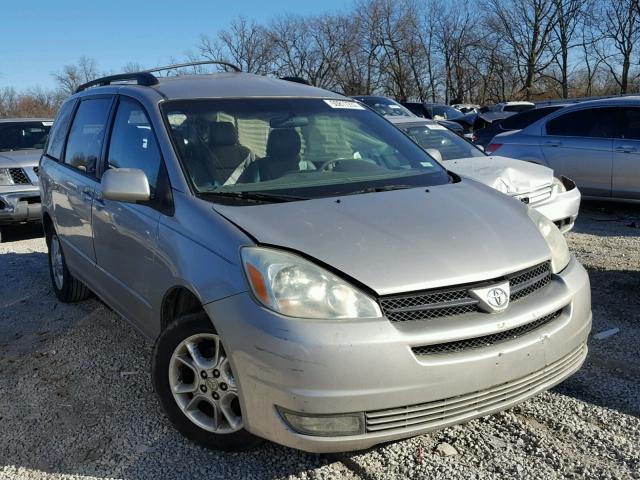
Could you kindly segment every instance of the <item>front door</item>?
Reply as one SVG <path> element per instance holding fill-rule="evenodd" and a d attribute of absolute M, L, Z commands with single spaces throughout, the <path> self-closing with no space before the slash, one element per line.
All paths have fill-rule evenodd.
<path fill-rule="evenodd" d="M 134 204 L 104 199 L 97 192 L 93 207 L 93 222 L 94 244 L 101 283 L 105 286 L 103 293 L 105 300 L 127 318 L 144 331 L 150 328 L 152 310 L 150 298 L 157 278 L 155 257 L 161 207 L 159 202 L 158 185 L 167 182 L 159 181 L 159 177 L 164 174 L 161 157 L 155 135 L 144 108 L 135 100 L 129 97 L 121 96 L 118 103 L 108 147 L 106 168 L 139 168 L 145 172 L 150 185 L 151 200 L 144 204 Z"/>
<path fill-rule="evenodd" d="M 72 123 L 62 161 L 55 174 L 60 176 L 52 196 L 55 213 L 57 233 L 61 241 L 68 267 L 74 274 L 90 285 L 96 259 L 93 244 L 92 219 L 92 206 L 94 193 L 99 184 L 97 178 L 97 166 L 102 153 L 107 122 L 113 100 L 111 96 L 83 99 L 78 106 Z"/>

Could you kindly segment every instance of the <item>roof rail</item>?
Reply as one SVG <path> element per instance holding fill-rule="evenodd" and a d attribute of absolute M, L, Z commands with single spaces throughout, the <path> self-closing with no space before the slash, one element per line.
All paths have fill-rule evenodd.
<path fill-rule="evenodd" d="M 221 65 L 232 69 L 236 72 L 241 72 L 241 69 L 237 66 L 231 63 L 223 61 L 218 61 L 207 60 L 203 61 L 189 62 L 186 63 L 176 64 L 145 70 L 146 73 L 150 73 L 192 66 L 205 65 L 213 64 L 217 65 Z"/>
<path fill-rule="evenodd" d="M 185 67 L 211 64 L 220 65 L 230 68 L 237 72 L 241 72 L 241 69 L 235 65 L 224 61 L 201 61 L 176 64 L 150 69 L 138 72 L 126 73 L 103 77 L 92 80 L 77 87 L 74 93 L 78 93 L 91 87 L 108 85 L 114 82 L 131 80 L 135 80 L 138 85 L 147 86 L 157 85 L 158 79 L 152 73 L 157 72 Z"/>
<path fill-rule="evenodd" d="M 148 72 L 136 72 L 132 73 L 127 73 L 108 76 L 95 79 L 81 85 L 76 88 L 75 93 L 80 92 L 94 86 L 101 86 L 108 85 L 114 82 L 132 80 L 136 81 L 138 85 L 149 86 L 157 84 L 158 80 L 155 76 Z"/>

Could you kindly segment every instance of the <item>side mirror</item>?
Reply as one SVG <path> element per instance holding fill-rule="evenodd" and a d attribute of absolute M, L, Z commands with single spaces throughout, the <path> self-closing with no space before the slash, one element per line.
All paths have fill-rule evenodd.
<path fill-rule="evenodd" d="M 426 149 L 426 151 L 430 156 L 434 158 L 439 162 L 441 163 L 443 160 L 440 152 L 439 151 L 439 150 L 431 148 Z"/>
<path fill-rule="evenodd" d="M 103 175 L 101 180 L 102 190 L 102 197 L 105 199 L 131 203 L 146 201 L 150 200 L 150 189 L 147 177 L 143 170 L 134 168 L 117 168 L 113 169 L 108 169 Z"/>

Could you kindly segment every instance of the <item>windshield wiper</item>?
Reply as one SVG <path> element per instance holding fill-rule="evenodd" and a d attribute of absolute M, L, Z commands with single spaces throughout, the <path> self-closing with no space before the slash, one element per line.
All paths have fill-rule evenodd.
<path fill-rule="evenodd" d="M 389 191 L 405 189 L 418 188 L 418 186 L 414 185 L 399 184 L 397 185 L 392 185 L 376 186 L 368 187 L 350 192 L 346 193 L 347 195 L 356 194 L 371 193 Z"/>
<path fill-rule="evenodd" d="M 309 197 L 298 196 L 282 194 L 258 192 L 214 191 L 200 192 L 200 195 L 234 198 L 251 201 L 283 202 L 305 200 L 309 200 Z"/>

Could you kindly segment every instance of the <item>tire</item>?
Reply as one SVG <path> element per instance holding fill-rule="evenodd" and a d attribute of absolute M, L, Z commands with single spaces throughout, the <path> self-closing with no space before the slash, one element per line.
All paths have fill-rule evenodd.
<path fill-rule="evenodd" d="M 245 430 L 240 409 L 240 399 L 235 380 L 220 338 L 215 331 L 206 313 L 202 311 L 181 316 L 161 333 L 155 345 L 152 358 L 152 379 L 155 390 L 165 413 L 177 430 L 190 440 L 208 449 L 231 451 L 239 451 L 251 449 L 262 443 L 262 439 Z"/>
<path fill-rule="evenodd" d="M 80 281 L 71 274 L 68 269 L 66 263 L 60 240 L 55 232 L 51 232 L 47 240 L 48 250 L 48 257 L 49 271 L 53 288 L 56 296 L 59 300 L 65 303 L 72 303 L 81 301 L 87 299 L 91 294 L 90 290 Z"/>

